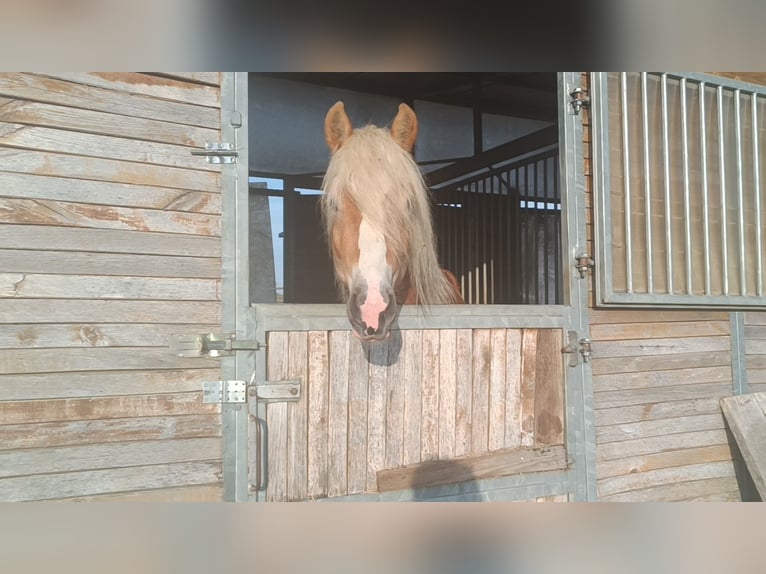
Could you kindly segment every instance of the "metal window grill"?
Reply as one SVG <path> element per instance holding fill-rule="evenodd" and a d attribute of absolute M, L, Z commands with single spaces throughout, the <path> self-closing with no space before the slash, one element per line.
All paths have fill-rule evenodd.
<path fill-rule="evenodd" d="M 561 253 L 561 203 L 559 183 L 559 154 L 556 146 L 495 168 L 471 175 L 434 190 L 434 215 L 441 264 L 456 275 L 467 303 L 484 304 L 560 304 L 562 300 Z"/>
<path fill-rule="evenodd" d="M 761 154 L 766 145 L 766 88 L 704 74 L 653 73 L 601 73 L 592 75 L 593 99 L 593 160 L 597 264 L 597 299 L 600 304 L 628 306 L 633 305 L 764 307 L 764 196 L 765 166 Z"/>

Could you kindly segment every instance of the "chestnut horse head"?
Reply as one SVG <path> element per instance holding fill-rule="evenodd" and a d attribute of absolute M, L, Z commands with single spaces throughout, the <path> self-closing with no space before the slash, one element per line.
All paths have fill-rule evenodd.
<path fill-rule="evenodd" d="M 402 103 L 390 129 L 368 126 L 354 130 L 341 102 L 337 102 L 327 113 L 324 129 L 326 141 L 332 153 L 323 184 L 322 211 L 331 249 L 337 281 L 347 304 L 347 313 L 355 334 L 363 341 L 378 341 L 387 338 L 401 303 L 414 303 L 425 305 L 463 303 L 454 277 L 439 268 L 432 225 L 429 194 L 412 153 L 418 129 L 417 119 L 413 109 Z"/>

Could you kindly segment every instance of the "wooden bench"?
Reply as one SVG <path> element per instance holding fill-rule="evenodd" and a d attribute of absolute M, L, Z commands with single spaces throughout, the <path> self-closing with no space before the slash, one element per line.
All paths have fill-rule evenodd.
<path fill-rule="evenodd" d="M 755 486 L 762 500 L 766 501 L 766 393 L 762 392 L 722 398 L 721 403 L 721 408 Z"/>

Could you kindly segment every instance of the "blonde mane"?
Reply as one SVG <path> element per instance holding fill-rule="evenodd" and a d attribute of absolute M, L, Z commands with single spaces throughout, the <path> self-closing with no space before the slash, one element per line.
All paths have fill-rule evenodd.
<path fill-rule="evenodd" d="M 327 230 L 330 237 L 340 207 L 348 200 L 352 201 L 373 228 L 382 234 L 397 263 L 399 277 L 406 275 L 417 296 L 417 302 L 422 305 L 449 304 L 455 301 L 454 291 L 438 264 L 435 239 L 433 232 L 429 194 L 418 167 L 411 154 L 404 150 L 391 136 L 388 130 L 372 126 L 366 126 L 355 131 L 332 156 L 323 183 L 322 210 Z"/>

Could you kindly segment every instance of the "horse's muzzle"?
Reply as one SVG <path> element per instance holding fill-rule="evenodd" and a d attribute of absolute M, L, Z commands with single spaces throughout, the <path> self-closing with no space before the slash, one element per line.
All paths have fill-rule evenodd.
<path fill-rule="evenodd" d="M 398 307 L 393 290 L 387 290 L 382 293 L 382 300 L 378 301 L 374 306 L 367 301 L 366 289 L 361 289 L 349 298 L 347 306 L 347 313 L 355 336 L 363 342 L 378 342 L 387 339 L 390 335 L 390 329 L 398 312 Z"/>

